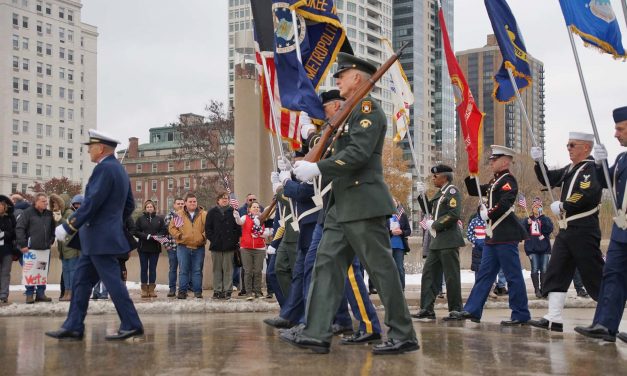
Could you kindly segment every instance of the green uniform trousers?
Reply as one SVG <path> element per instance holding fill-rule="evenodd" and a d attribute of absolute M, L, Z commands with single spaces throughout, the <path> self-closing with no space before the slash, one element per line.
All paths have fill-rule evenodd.
<path fill-rule="evenodd" d="M 434 304 L 440 287 L 442 272 L 444 274 L 449 311 L 462 311 L 461 286 L 459 252 L 459 248 L 452 248 L 450 249 L 440 249 L 436 250 L 430 249 L 428 255 L 424 264 L 421 283 L 421 300 L 420 305 L 423 310 L 434 311 Z"/>
<path fill-rule="evenodd" d="M 279 246 L 276 252 L 275 265 L 275 271 L 279 285 L 284 296 L 288 297 L 292 278 L 292 271 L 296 260 L 297 252 L 297 242 L 290 242 L 282 241 Z"/>
<path fill-rule="evenodd" d="M 373 280 L 385 309 L 385 324 L 389 327 L 388 338 L 403 340 L 415 340 L 416 336 L 405 298 L 403 294 L 399 276 L 392 254 L 390 240 L 385 216 L 348 222 L 338 223 L 335 207 L 331 206 L 327 214 L 322 237 L 317 253 L 306 308 L 306 326 L 303 332 L 305 336 L 328 342 L 332 339 L 332 322 L 344 295 L 345 283 L 348 269 L 356 254 Z"/>

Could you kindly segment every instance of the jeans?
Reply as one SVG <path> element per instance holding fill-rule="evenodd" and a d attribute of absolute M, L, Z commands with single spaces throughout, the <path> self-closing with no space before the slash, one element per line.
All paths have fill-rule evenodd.
<path fill-rule="evenodd" d="M 62 259 L 62 265 L 63 283 L 66 290 L 72 290 L 72 286 L 75 269 L 78 262 L 79 257 L 76 257 L 68 259 Z"/>
<path fill-rule="evenodd" d="M 397 267 L 399 273 L 401 284 L 403 290 L 404 292 L 405 286 L 405 279 L 404 256 L 404 250 L 402 249 L 393 248 L 392 251 L 392 255 Z"/>
<path fill-rule="evenodd" d="M 190 280 L 191 279 L 193 289 L 195 293 L 202 293 L 202 272 L 204 264 L 205 249 L 204 247 L 196 248 L 189 248 L 180 244 L 177 247 L 177 257 L 179 264 L 179 290 L 185 292 Z"/>
<path fill-rule="evenodd" d="M 140 277 L 141 283 L 145 284 L 147 283 L 154 284 L 156 281 L 156 273 L 157 265 L 160 253 L 138 252 L 140 261 Z"/>
<path fill-rule="evenodd" d="M 550 254 L 538 254 L 532 253 L 534 254 L 529 254 L 531 265 L 531 273 L 536 274 L 540 272 L 542 273 L 546 273 L 549 261 Z"/>
<path fill-rule="evenodd" d="M 167 250 L 169 265 L 169 271 L 168 275 L 169 279 L 169 286 L 170 290 L 176 290 L 177 273 L 178 263 L 176 250 Z"/>

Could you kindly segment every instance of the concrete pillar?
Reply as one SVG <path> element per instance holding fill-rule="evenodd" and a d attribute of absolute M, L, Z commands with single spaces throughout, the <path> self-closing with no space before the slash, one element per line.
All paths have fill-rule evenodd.
<path fill-rule="evenodd" d="M 268 132 L 263 124 L 261 113 L 261 103 L 259 90 L 254 89 L 257 84 L 254 75 L 250 78 L 243 77 L 234 79 L 234 118 L 235 126 L 234 190 L 241 205 L 243 205 L 247 193 L 255 193 L 259 201 L 264 207 L 269 204 L 272 197 L 270 178 L 270 173 L 272 169 L 272 158 L 269 140 Z"/>

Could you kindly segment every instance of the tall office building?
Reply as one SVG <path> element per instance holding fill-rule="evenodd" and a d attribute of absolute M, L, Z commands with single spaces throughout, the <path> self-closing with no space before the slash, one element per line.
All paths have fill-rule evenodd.
<path fill-rule="evenodd" d="M 84 184 L 92 169 L 87 150 L 81 144 L 89 128 L 96 128 L 96 104 L 97 28 L 81 22 L 81 1 L 61 0 L 0 0 L 0 19 L 12 21 L 0 23 L 0 118 L 0 148 L 6 152 L 0 153 L 0 193 L 27 192 L 35 181 L 43 182 L 52 178 L 66 177 L 72 181 Z"/>
<path fill-rule="evenodd" d="M 385 54 L 382 44 L 382 37 L 392 41 L 392 0 L 335 0 L 338 15 L 347 33 L 348 38 L 356 56 L 363 58 L 377 65 L 381 65 L 388 58 Z M 250 8 L 250 0 L 229 0 L 229 13 L 228 17 L 229 33 L 229 107 L 233 107 L 234 85 L 237 65 L 249 54 L 254 53 L 253 48 L 243 46 L 252 46 L 252 16 Z M 390 90 L 391 80 L 385 76 L 374 88 L 371 95 L 381 102 L 391 125 L 391 117 L 393 109 Z M 327 90 L 335 87 L 332 69 L 324 82 L 320 85 L 319 90 Z M 387 133 L 392 134 L 391 126 Z"/>
<path fill-rule="evenodd" d="M 492 96 L 494 85 L 494 75 L 500 67 L 503 59 L 494 35 L 488 35 L 486 45 L 480 48 L 473 49 L 457 52 L 456 55 L 480 110 L 486 113 L 483 122 L 483 144 L 487 146 L 493 144 L 505 145 L 519 152 L 527 152 L 532 145 L 531 138 L 527 131 L 527 127 L 524 117 L 515 101 L 505 104 L 497 102 Z M 542 62 L 528 55 L 530 59 L 529 63 L 532 74 L 532 84 L 525 90 L 521 94 L 533 131 L 540 146 L 544 149 L 545 138 L 544 91 L 544 68 Z"/>

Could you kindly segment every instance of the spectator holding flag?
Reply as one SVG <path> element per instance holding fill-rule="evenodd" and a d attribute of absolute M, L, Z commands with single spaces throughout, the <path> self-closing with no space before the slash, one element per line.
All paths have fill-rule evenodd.
<path fill-rule="evenodd" d="M 397 212 L 388 219 L 388 229 L 390 233 L 390 237 L 392 248 L 392 254 L 398 270 L 403 291 L 405 288 L 405 280 L 404 255 L 410 251 L 407 240 L 407 237 L 411 234 L 411 230 L 407 216 L 404 211 L 404 208 L 400 204 L 396 198 L 393 198 L 397 211 Z"/>
<path fill-rule="evenodd" d="M 167 295 L 169 297 L 176 297 L 176 288 L 178 264 L 176 251 L 177 247 L 176 241 L 168 233 L 166 236 L 168 241 L 164 244 L 167 250 L 169 265 L 169 291 Z M 183 209 L 185 202 L 182 197 L 177 197 L 174 201 L 172 210 L 165 216 L 164 221 L 166 228 L 169 228 L 170 224 L 177 215 L 177 212 Z M 182 222 L 180 221 L 182 226 Z"/>
<path fill-rule="evenodd" d="M 550 218 L 544 215 L 542 201 L 538 196 L 533 200 L 532 209 L 532 213 L 525 219 L 522 222 L 530 237 L 524 241 L 524 249 L 531 262 L 531 277 L 536 297 L 541 298 L 542 296 L 541 289 L 548 266 L 551 249 L 550 236 L 553 230 L 553 224 Z"/>
<path fill-rule="evenodd" d="M 229 196 L 228 192 L 224 191 L 218 194 L 216 201 L 216 206 L 208 211 L 205 226 L 205 233 L 207 238 L 210 242 L 210 246 L 213 268 L 213 286 L 214 290 L 213 299 L 230 299 L 232 291 L 233 257 L 235 252 L 239 247 L 239 241 L 242 231 L 240 226 L 236 223 L 235 218 L 239 216 L 234 205 L 235 203 Z"/>
<path fill-rule="evenodd" d="M 164 218 L 156 214 L 154 201 L 148 200 L 144 201 L 144 209 L 142 215 L 137 218 L 133 235 L 139 240 L 138 251 L 140 263 L 141 297 L 144 298 L 157 297 L 155 291 L 156 283 L 156 270 L 159 257 L 161 250 L 162 241 L 166 240 L 163 236 L 166 231 Z"/>

